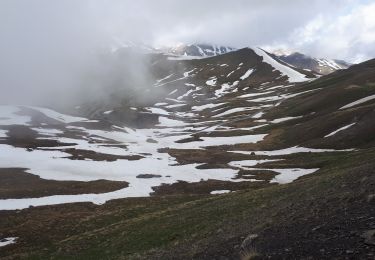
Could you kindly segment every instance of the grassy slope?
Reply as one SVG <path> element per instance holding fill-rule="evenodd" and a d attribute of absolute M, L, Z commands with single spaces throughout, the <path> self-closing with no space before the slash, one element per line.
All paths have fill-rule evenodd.
<path fill-rule="evenodd" d="M 364 257 L 375 249 L 366 247 L 360 235 L 374 224 L 375 207 L 369 207 L 375 201 L 370 199 L 375 190 L 375 165 L 373 161 L 375 150 L 367 150 L 343 155 L 311 155 L 311 161 L 326 165 L 319 173 L 302 178 L 292 184 L 273 186 L 264 189 L 243 191 L 214 197 L 203 197 L 187 196 L 115 201 L 102 208 L 88 205 L 83 215 L 82 208 L 78 206 L 71 208 L 69 213 L 73 219 L 68 222 L 63 218 L 34 220 L 40 225 L 38 232 L 43 231 L 44 239 L 25 250 L 19 250 L 24 257 L 39 259 L 49 257 L 60 259 L 70 258 L 87 259 L 193 259 L 213 259 L 223 256 L 236 259 L 240 250 L 239 246 L 248 234 L 255 233 L 259 235 L 253 245 L 261 256 L 305 257 L 312 256 L 317 258 L 339 256 L 347 251 L 353 256 Z M 35 214 L 40 216 L 44 209 L 32 209 L 27 212 L 21 212 L 32 218 Z M 20 256 L 16 245 L 3 255 Z M 60 209 L 62 215 L 67 215 L 62 206 L 55 209 Z M 55 225 L 47 224 L 52 221 Z"/>

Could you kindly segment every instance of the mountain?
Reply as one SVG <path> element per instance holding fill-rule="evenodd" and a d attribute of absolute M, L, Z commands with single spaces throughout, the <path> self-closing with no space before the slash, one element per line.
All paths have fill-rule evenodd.
<path fill-rule="evenodd" d="M 260 258 L 315 259 L 349 258 L 365 259 L 374 255 L 374 235 L 375 135 L 375 59 L 319 77 L 315 73 L 294 67 L 260 48 L 244 48 L 219 55 L 197 59 L 158 52 L 147 52 L 129 56 L 125 50 L 113 52 L 118 68 L 113 75 L 116 88 L 107 88 L 105 94 L 67 108 L 7 105 L 0 106 L 0 257 L 6 259 L 28 258 L 33 259 L 65 258 L 150 259 L 236 259 L 256 256 Z M 128 58 L 141 59 L 145 66 L 140 82 L 119 65 L 136 62 Z"/>
<path fill-rule="evenodd" d="M 122 52 L 121 51 L 125 49 L 130 49 L 137 52 L 149 53 L 152 52 L 158 52 L 157 48 L 154 47 L 149 44 L 141 42 L 136 42 L 128 40 L 125 40 L 125 41 L 118 38 L 114 38 L 113 41 L 112 45 L 110 47 L 110 51 L 113 53 L 118 51 Z"/>
<path fill-rule="evenodd" d="M 170 54 L 179 55 L 189 56 L 206 57 L 220 55 L 236 50 L 235 48 L 227 46 L 216 45 L 212 44 L 181 44 L 172 47 L 168 47 L 164 48 L 165 52 Z"/>
<path fill-rule="evenodd" d="M 177 59 L 187 57 L 196 59 L 217 56 L 238 50 L 232 47 L 212 44 L 203 44 L 199 43 L 193 44 L 179 44 L 175 46 L 156 48 L 146 44 L 140 43 L 135 43 L 130 41 L 122 42 L 117 40 L 115 45 L 110 49 L 113 51 L 120 51 L 123 49 L 132 49 L 140 52 L 151 53 L 149 52 L 159 53 L 163 53 L 167 55 L 171 55 Z M 315 58 L 299 52 L 279 49 L 269 53 L 273 58 L 295 68 L 317 74 L 318 75 L 326 75 L 340 69 L 345 69 L 353 65 L 343 60 L 320 58 Z"/>
<path fill-rule="evenodd" d="M 319 75 L 326 75 L 340 69 L 345 69 L 351 66 L 353 64 L 340 60 L 333 60 L 322 58 L 315 58 L 295 51 L 281 50 L 277 50 L 270 54 L 275 59 L 277 59 L 290 65 L 296 68 L 306 70 L 315 73 Z M 220 55 L 230 52 L 234 51 L 237 49 L 232 47 L 215 45 L 209 44 L 181 44 L 176 46 L 163 48 L 161 50 L 162 52 L 179 56 L 204 57 L 208 57 Z"/>
<path fill-rule="evenodd" d="M 274 56 L 282 61 L 291 65 L 298 68 L 310 71 L 322 75 L 326 75 L 340 69 L 345 69 L 351 66 L 352 64 L 346 62 L 341 60 L 333 60 L 321 58 L 320 59 L 316 58 L 297 52 L 292 52 L 286 51 L 288 52 L 278 50 L 273 53 Z"/>

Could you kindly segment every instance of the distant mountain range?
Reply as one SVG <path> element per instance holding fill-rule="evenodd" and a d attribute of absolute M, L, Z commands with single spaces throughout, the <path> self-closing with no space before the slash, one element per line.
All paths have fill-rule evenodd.
<path fill-rule="evenodd" d="M 129 48 L 136 49 L 142 52 L 162 53 L 175 56 L 185 56 L 193 58 L 200 58 L 211 57 L 224 54 L 238 50 L 239 49 L 229 46 L 202 43 L 190 44 L 180 44 L 172 46 L 168 46 L 157 48 L 151 46 L 143 43 L 136 43 L 129 41 L 124 42 L 117 42 L 116 47 L 112 47 L 112 51 L 116 51 L 122 48 Z M 337 70 L 349 68 L 352 64 L 342 60 L 313 57 L 296 51 L 284 50 L 280 49 L 268 53 L 275 59 L 287 64 L 293 67 L 311 72 L 320 75 L 327 75 Z"/>
<path fill-rule="evenodd" d="M 193 56 L 207 57 L 220 55 L 223 54 L 236 50 L 236 48 L 231 47 L 227 46 L 208 44 L 190 44 L 186 45 L 184 44 L 165 48 L 165 52 L 176 55 Z"/>
<path fill-rule="evenodd" d="M 326 75 L 340 69 L 345 69 L 353 65 L 343 60 L 320 58 L 316 58 L 299 52 L 283 50 L 277 50 L 269 54 L 275 58 L 294 67 L 312 72 L 321 75 Z M 219 45 L 207 44 L 183 44 L 176 46 L 162 49 L 165 52 L 175 55 L 193 56 L 204 57 L 208 57 L 220 55 L 237 50 L 237 49 L 232 47 Z"/>
<path fill-rule="evenodd" d="M 276 51 L 271 54 L 276 58 L 295 67 L 306 70 L 311 71 L 318 74 L 325 75 L 329 74 L 337 70 L 345 69 L 353 65 L 345 61 L 333 59 L 333 60 L 322 58 L 316 58 L 297 52 L 284 52 Z"/>

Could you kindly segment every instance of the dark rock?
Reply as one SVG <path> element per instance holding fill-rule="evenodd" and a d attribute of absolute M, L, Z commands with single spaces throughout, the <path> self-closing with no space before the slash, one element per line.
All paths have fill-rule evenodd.
<path fill-rule="evenodd" d="M 241 248 L 245 248 L 250 245 L 253 244 L 254 240 L 259 236 L 256 234 L 249 234 L 242 243 L 241 246 Z"/>
<path fill-rule="evenodd" d="M 367 202 L 370 203 L 374 201 L 375 201 L 375 194 L 371 194 L 367 196 Z"/>
<path fill-rule="evenodd" d="M 375 245 L 375 229 L 371 229 L 373 230 L 368 230 L 363 233 L 361 237 L 364 238 L 364 243 L 368 245 Z"/>
<path fill-rule="evenodd" d="M 137 178 L 158 178 L 162 177 L 161 175 L 149 174 L 140 174 L 135 177 Z"/>
<path fill-rule="evenodd" d="M 157 141 L 151 138 L 149 138 L 145 141 L 147 142 L 150 143 L 157 143 Z"/>

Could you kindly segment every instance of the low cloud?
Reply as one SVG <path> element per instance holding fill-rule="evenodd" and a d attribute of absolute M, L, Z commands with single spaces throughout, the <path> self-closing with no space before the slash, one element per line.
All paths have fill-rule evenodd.
<path fill-rule="evenodd" d="M 93 84 L 97 90 L 123 81 L 117 77 L 111 81 L 88 80 L 89 75 L 95 76 L 102 75 L 106 79 L 113 76 L 115 68 L 107 69 L 112 66 L 125 66 L 117 64 L 103 64 L 103 54 L 108 54 L 112 47 L 118 47 L 129 40 L 154 45 L 163 45 L 181 42 L 190 43 L 199 42 L 223 44 L 235 47 L 262 46 L 294 48 L 319 57 L 328 57 L 346 59 L 350 61 L 361 61 L 375 56 L 375 28 L 373 14 L 375 10 L 375 4 L 365 1 L 346 0 L 338 1 L 315 0 L 311 1 L 246 0 L 228 1 L 224 0 L 188 1 L 162 0 L 158 1 L 144 0 L 63 0 L 59 1 L 41 0 L 1 0 L 0 5 L 0 80 L 1 102 L 15 101 L 22 103 L 29 102 L 54 102 L 52 97 L 67 98 L 83 88 Z M 135 85 L 149 84 L 142 79 L 147 77 L 147 69 L 140 63 L 131 67 L 132 81 L 139 77 L 141 83 Z M 106 58 L 105 62 L 114 62 L 110 58 Z"/>

